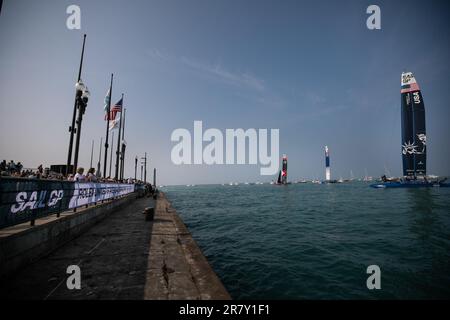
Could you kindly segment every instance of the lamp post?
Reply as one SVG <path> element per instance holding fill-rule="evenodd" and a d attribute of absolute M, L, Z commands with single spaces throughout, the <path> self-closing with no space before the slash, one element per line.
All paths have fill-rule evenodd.
<path fill-rule="evenodd" d="M 124 179 L 125 157 L 126 148 L 125 135 L 125 131 L 126 113 L 126 108 L 124 109 L 123 118 L 122 136 L 121 147 L 121 152 L 120 157 L 121 161 L 120 172 L 120 179 L 122 180 Z"/>
<path fill-rule="evenodd" d="M 109 176 L 107 177 L 111 178 L 112 165 L 113 155 L 113 148 L 111 148 L 110 153 L 110 159 L 109 172 Z M 112 131 L 112 143 L 113 145 L 114 137 L 114 131 Z"/>
<path fill-rule="evenodd" d="M 120 117 L 119 130 L 119 134 L 117 144 L 116 156 L 115 173 L 115 180 L 118 181 L 120 180 L 119 172 L 120 162 L 120 152 L 121 154 L 120 145 L 122 137 L 121 135 L 122 133 L 122 123 L 123 115 L 122 111 L 123 105 L 123 100 L 124 94 L 122 94 L 122 99 L 121 97 L 122 105 L 120 109 L 121 114 Z"/>
<path fill-rule="evenodd" d="M 101 136 L 100 144 L 99 157 L 97 165 L 97 177 L 101 178 L 101 159 L 102 143 L 102 138 Z"/>
<path fill-rule="evenodd" d="M 121 159 L 120 175 L 120 179 L 123 180 L 124 180 L 124 167 L 125 155 L 126 145 L 123 141 L 122 143 L 121 148 L 120 160 Z"/>
<path fill-rule="evenodd" d="M 107 112 L 106 135 L 105 146 L 104 165 L 104 178 L 106 178 L 107 161 L 108 151 L 109 143 L 108 145 L 109 137 L 109 133 L 110 113 L 111 109 L 112 93 L 113 78 L 113 74 L 112 73 L 111 76 L 110 88 L 108 92 L 108 101 L 105 100 Z"/>
<path fill-rule="evenodd" d="M 68 154 L 68 157 L 65 174 L 68 176 L 72 158 L 73 143 L 74 135 L 76 132 L 75 124 L 76 118 L 76 114 L 79 96 L 79 92 L 77 90 L 76 93 L 75 100 L 74 104 L 72 122 L 70 128 L 69 126 L 70 138 Z M 86 38 L 86 34 L 84 34 L 83 41 L 79 70 L 78 76 L 77 83 L 81 81 L 81 75 L 83 62 L 85 45 Z"/>
<path fill-rule="evenodd" d="M 147 154 L 145 151 L 145 157 L 142 157 L 141 160 L 144 160 L 144 183 L 148 182 L 147 181 L 146 179 L 147 175 Z M 141 175 L 142 177 L 142 174 Z M 142 178 L 141 179 L 142 181 Z"/>
<path fill-rule="evenodd" d="M 94 140 L 92 140 L 91 154 L 90 165 L 89 169 L 93 168 L 92 167 L 93 160 L 94 144 Z"/>
<path fill-rule="evenodd" d="M 137 168 L 138 158 L 136 155 L 135 160 L 135 182 L 137 179 Z"/>
<path fill-rule="evenodd" d="M 83 118 L 87 105 L 90 95 L 88 88 L 82 83 L 81 79 L 76 85 L 77 95 L 78 117 L 76 123 L 77 126 L 76 133 L 77 134 L 76 139 L 75 151 L 74 160 L 74 169 L 73 171 L 74 175 L 78 165 L 79 146 L 81 134 L 81 127 Z"/>

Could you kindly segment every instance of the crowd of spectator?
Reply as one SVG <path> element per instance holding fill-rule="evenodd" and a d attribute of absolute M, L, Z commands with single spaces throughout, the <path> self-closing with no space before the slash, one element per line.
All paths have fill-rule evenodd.
<path fill-rule="evenodd" d="M 75 175 L 69 174 L 67 177 L 63 174 L 51 171 L 50 168 L 44 168 L 42 164 L 36 169 L 24 169 L 24 168 L 21 162 L 14 162 L 12 159 L 9 163 L 4 159 L 0 164 L 0 177 L 7 177 L 24 178 L 35 179 L 39 179 L 67 181 L 88 182 L 117 183 L 128 183 L 145 184 L 142 181 L 129 178 L 130 179 L 117 180 L 110 177 L 103 178 L 97 173 L 95 168 L 90 168 L 85 175 L 85 169 L 81 167 L 78 168 Z"/>
<path fill-rule="evenodd" d="M 81 167 L 80 166 L 77 170 L 75 175 L 71 174 L 69 175 L 67 179 L 68 181 L 87 182 L 104 182 L 108 183 L 109 182 L 114 183 L 112 182 L 127 183 L 139 183 L 142 181 L 135 180 L 130 178 L 128 179 L 117 180 L 108 176 L 108 177 L 104 178 L 98 175 L 95 168 L 90 168 L 86 174 L 85 173 L 85 169 Z"/>
<path fill-rule="evenodd" d="M 15 163 L 12 159 L 8 164 L 5 159 L 0 164 L 0 171 L 2 174 L 3 175 L 16 175 L 21 173 L 23 168 L 23 165 L 19 162 Z"/>
<path fill-rule="evenodd" d="M 64 180 L 64 175 L 53 172 L 51 172 L 48 167 L 44 169 L 42 164 L 37 167 L 39 168 L 34 169 L 24 168 L 21 162 L 16 163 L 12 160 L 8 163 L 4 159 L 0 164 L 0 176 L 5 177 L 27 178 L 34 179 L 43 179 L 60 180 Z"/>

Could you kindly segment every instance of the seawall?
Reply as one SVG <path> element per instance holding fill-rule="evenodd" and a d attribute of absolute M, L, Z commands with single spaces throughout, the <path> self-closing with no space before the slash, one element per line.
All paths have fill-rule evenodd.
<path fill-rule="evenodd" d="M 181 219 L 164 194 L 160 192 L 156 201 L 149 197 L 137 198 L 132 196 L 73 214 L 73 217 L 62 217 L 57 221 L 50 221 L 45 225 L 38 225 L 21 233 L 2 238 L 2 269 L 8 270 L 8 276 L 0 279 L 0 299 L 22 299 L 45 300 L 49 299 L 110 300 L 229 300 L 230 296 L 199 248 Z M 67 282 L 68 277 L 67 268 L 76 264 L 81 271 L 81 287 L 77 289 L 69 289 Z M 154 207 L 154 218 L 149 220 L 143 213 L 147 207 Z"/>
<path fill-rule="evenodd" d="M 111 201 L 88 208 L 79 208 L 77 212 L 68 211 L 61 213 L 59 219 L 54 215 L 36 220 L 36 225 L 31 227 L 28 222 L 23 224 L 7 228 L 0 231 L 0 279 L 6 277 L 10 274 L 48 254 L 81 234 L 106 217 L 113 212 L 122 208 L 128 204 L 136 198 L 136 193 L 123 198 Z"/>

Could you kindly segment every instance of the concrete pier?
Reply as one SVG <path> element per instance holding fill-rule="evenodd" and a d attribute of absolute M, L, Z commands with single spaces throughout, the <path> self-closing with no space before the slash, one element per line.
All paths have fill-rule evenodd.
<path fill-rule="evenodd" d="M 198 247 L 184 224 L 162 192 L 156 202 L 154 219 L 147 222 L 143 213 L 145 208 L 154 205 L 154 200 L 147 198 L 136 199 L 126 206 L 115 211 L 96 224 L 80 236 L 33 263 L 16 271 L 10 276 L 1 280 L 0 295 L 3 299 L 131 299 L 196 299 L 230 299 L 230 296 Z M 81 271 L 81 289 L 68 290 L 66 283 L 67 279 L 70 275 L 65 272 L 69 265 L 78 265 Z"/>

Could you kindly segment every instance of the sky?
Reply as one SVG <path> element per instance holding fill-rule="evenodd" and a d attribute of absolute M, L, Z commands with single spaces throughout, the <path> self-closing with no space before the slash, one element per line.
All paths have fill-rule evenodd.
<path fill-rule="evenodd" d="M 158 169 L 158 185 L 269 181 L 277 177 L 260 175 L 260 165 L 174 165 L 171 160 L 171 150 L 177 144 L 169 139 L 175 129 L 184 128 L 193 133 L 194 120 L 203 120 L 203 129 L 216 128 L 220 130 L 259 128 L 280 129 L 280 154 L 287 153 L 289 160 L 289 179 L 324 178 L 324 146 L 329 145 L 333 178 L 366 175 L 379 176 L 387 172 L 397 176 L 401 175 L 400 75 L 404 71 L 412 71 L 421 87 L 426 109 L 428 174 L 450 175 L 449 110 L 450 3 L 446 1 L 341 1 L 181 0 L 142 1 L 134 0 L 58 1 L 4 0 L 0 19 L 0 159 L 20 161 L 28 168 L 66 163 L 74 98 L 83 34 L 87 37 L 82 79 L 89 88 L 91 95 L 83 122 L 79 164 L 89 168 L 92 139 L 95 143 L 94 165 L 98 160 L 100 138 L 105 135 L 106 125 L 103 119 L 103 101 L 109 85 L 110 74 L 114 72 L 113 103 L 123 94 L 127 117 L 125 137 L 127 148 L 125 176 L 134 176 L 134 158 L 148 153 L 148 179 L 152 179 L 153 167 Z M 373 3 L 381 8 L 381 30 L 368 30 L 366 8 Z M 68 30 L 66 7 L 74 4 L 81 8 L 81 30 Z"/>

